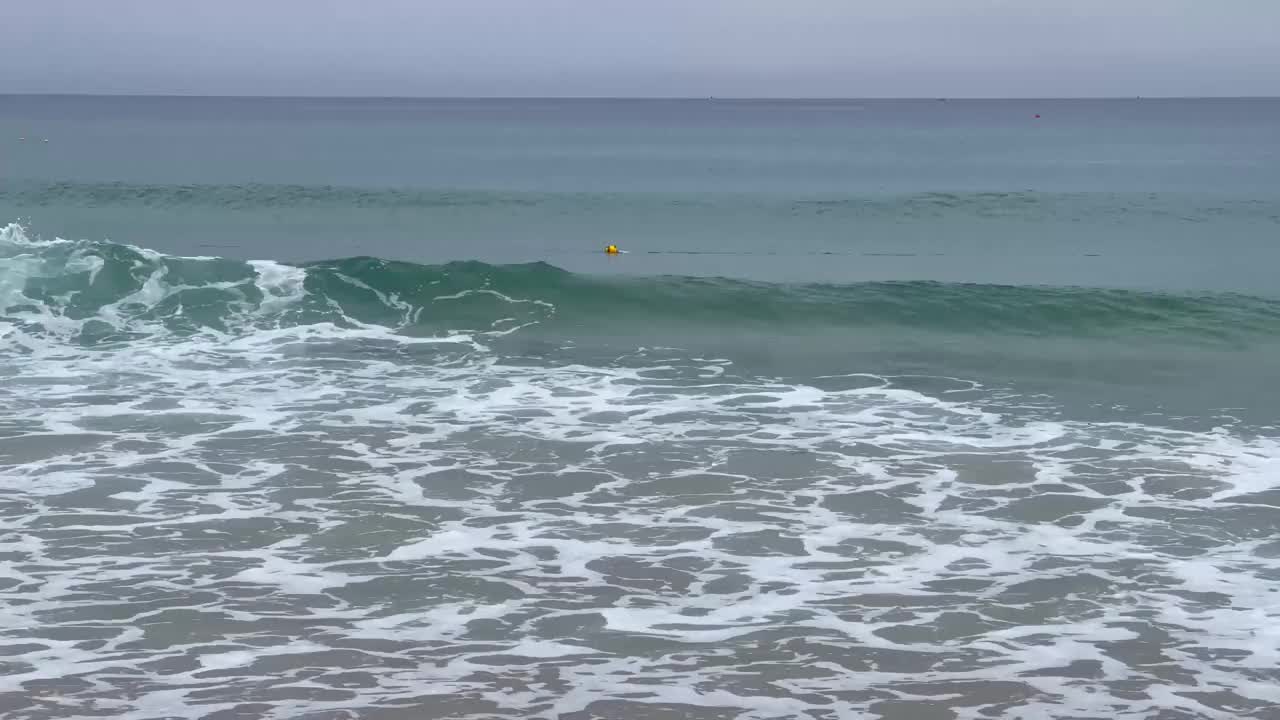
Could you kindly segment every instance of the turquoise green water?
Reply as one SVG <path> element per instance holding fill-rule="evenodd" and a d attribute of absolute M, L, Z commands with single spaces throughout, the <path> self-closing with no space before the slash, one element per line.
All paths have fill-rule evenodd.
<path fill-rule="evenodd" d="M 1265 718 L 1276 712 L 1280 456 L 1280 301 L 1274 281 L 1280 224 L 1280 104 L 1275 101 L 761 102 L 397 101 L 0 97 L 0 289 L 0 649 L 0 712 L 25 717 L 563 717 L 815 718 L 1026 717 Z"/>

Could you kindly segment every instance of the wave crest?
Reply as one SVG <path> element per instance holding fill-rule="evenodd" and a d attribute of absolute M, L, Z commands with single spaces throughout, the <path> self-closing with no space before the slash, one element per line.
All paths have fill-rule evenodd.
<path fill-rule="evenodd" d="M 291 266 L 270 261 L 244 261 L 215 257 L 178 257 L 107 241 L 40 240 L 12 223 L 0 230 L 0 322 L 7 331 L 58 335 L 70 341 L 94 343 L 162 333 L 179 336 L 195 332 L 242 333 L 265 328 L 306 324 L 375 325 L 417 335 L 456 332 L 509 333 L 534 326 L 585 335 L 607 327 L 613 334 L 631 327 L 786 330 L 802 328 L 845 330 L 914 330 L 939 333 L 1200 340 L 1238 342 L 1257 337 L 1280 337 L 1280 301 L 1236 294 L 1173 294 L 1104 289 L 1032 287 L 906 281 L 848 284 L 783 285 L 719 278 L 667 277 L 597 277 L 574 274 L 548 264 L 494 265 L 471 261 L 430 266 L 363 256 Z"/>

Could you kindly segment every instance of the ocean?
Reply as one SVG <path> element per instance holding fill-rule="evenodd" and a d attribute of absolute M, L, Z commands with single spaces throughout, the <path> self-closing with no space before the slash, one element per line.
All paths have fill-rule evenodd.
<path fill-rule="evenodd" d="M 1280 719 L 1280 100 L 424 100 L 0 96 L 0 714 L 7 718 L 399 719 L 472 718 L 768 720 L 1049 718 Z"/>

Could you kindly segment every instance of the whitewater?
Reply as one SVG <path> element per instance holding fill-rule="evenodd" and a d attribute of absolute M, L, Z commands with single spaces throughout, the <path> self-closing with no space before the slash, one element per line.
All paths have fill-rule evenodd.
<path fill-rule="evenodd" d="M 1060 374 L 1064 341 L 1098 362 L 1154 375 L 1233 362 L 1241 377 L 1265 377 L 1280 328 L 1280 304 L 1250 295 L 917 283 L 792 285 L 705 278 L 599 278 L 547 265 L 417 264 L 361 257 L 299 264 L 171 256 L 121 243 L 43 238 L 15 224 L 0 233 L 0 708 L 7 717 L 405 718 L 464 717 L 899 718 L 1266 718 L 1280 706 L 1280 506 L 1278 433 L 1215 385 L 1216 404 L 1188 414 L 1109 385 Z"/>

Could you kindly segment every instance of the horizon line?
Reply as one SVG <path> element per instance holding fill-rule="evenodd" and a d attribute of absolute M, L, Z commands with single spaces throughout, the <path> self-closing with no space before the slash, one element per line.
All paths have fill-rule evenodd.
<path fill-rule="evenodd" d="M 0 97 L 133 98 L 162 99 L 250 99 L 273 100 L 406 100 L 439 101 L 674 101 L 781 102 L 967 101 L 1051 101 L 1074 100 L 1263 100 L 1280 99 L 1280 95 L 1078 95 L 1056 96 L 984 96 L 980 95 L 942 96 L 701 96 L 684 95 L 674 96 L 536 95 L 299 95 L 121 92 L 12 92 L 0 91 Z"/>

